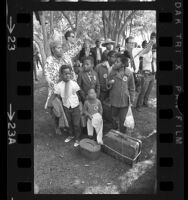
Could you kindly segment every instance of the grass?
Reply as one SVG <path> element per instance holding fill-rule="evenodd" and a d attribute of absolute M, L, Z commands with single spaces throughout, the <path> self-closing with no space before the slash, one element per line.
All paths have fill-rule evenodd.
<path fill-rule="evenodd" d="M 39 82 L 34 84 L 34 179 L 40 194 L 48 194 L 91 194 L 111 193 L 115 194 L 122 193 L 135 193 L 143 191 L 153 192 L 152 188 L 155 181 L 155 167 L 150 165 L 144 165 L 145 160 L 150 160 L 156 153 L 156 134 L 150 137 L 142 140 L 143 144 L 142 152 L 140 159 L 141 164 L 131 170 L 131 167 L 103 153 L 102 152 L 98 160 L 90 161 L 83 157 L 78 150 L 73 147 L 73 142 L 66 144 L 64 142 L 66 135 L 59 136 L 55 134 L 53 122 L 49 114 L 44 110 L 44 106 L 47 96 L 47 85 L 45 81 L 41 80 Z M 134 118 L 136 122 L 136 126 L 132 136 L 136 137 L 141 136 L 146 136 L 156 128 L 156 108 L 143 108 L 143 112 L 138 112 L 133 109 Z M 126 178 L 128 173 L 135 177 L 130 179 L 134 179 L 133 183 L 125 187 L 128 183 Z M 111 128 L 111 124 L 107 123 L 104 126 L 104 135 Z M 157 97 L 155 95 L 156 91 L 154 87 L 151 96 L 152 100 Z"/>

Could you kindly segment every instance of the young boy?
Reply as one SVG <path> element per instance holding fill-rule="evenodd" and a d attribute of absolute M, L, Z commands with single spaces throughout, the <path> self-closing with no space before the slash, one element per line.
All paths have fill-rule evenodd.
<path fill-rule="evenodd" d="M 135 86 L 133 74 L 128 68 L 127 70 L 128 64 L 128 58 L 123 55 L 119 54 L 118 54 L 116 58 L 117 59 L 115 65 L 112 70 L 109 76 L 108 81 L 109 86 L 110 90 L 110 100 L 112 112 L 113 126 L 114 129 L 117 129 L 116 119 L 118 118 L 120 127 L 120 132 L 125 133 L 126 133 L 126 127 L 123 126 L 128 109 L 129 103 L 133 104 L 134 100 L 135 92 Z M 130 103 L 129 100 L 129 96 L 130 98 Z"/>
<path fill-rule="evenodd" d="M 102 103 L 103 105 L 103 103 L 107 98 L 108 100 L 109 94 L 109 90 L 107 88 L 107 78 L 111 71 L 116 60 L 116 56 L 117 52 L 112 50 L 112 51 L 109 52 L 107 57 L 107 61 L 104 61 L 104 62 L 97 65 L 96 67 L 96 71 L 99 79 L 100 87 L 100 99 Z"/>
<path fill-rule="evenodd" d="M 103 111 L 101 103 L 99 99 L 97 99 L 96 93 L 94 89 L 89 89 L 88 92 L 88 97 L 84 104 L 84 111 L 85 115 L 87 118 L 87 128 L 88 134 L 89 136 L 93 136 L 93 129 L 95 129 L 97 136 L 97 141 L 99 144 L 103 144 L 102 138 L 103 134 L 103 124 L 102 113 Z"/>
<path fill-rule="evenodd" d="M 83 62 L 83 71 L 79 73 L 77 81 L 81 89 L 80 93 L 81 95 L 81 99 L 84 104 L 85 99 L 86 101 L 88 90 L 92 88 L 95 89 L 96 93 L 97 93 L 97 97 L 99 97 L 100 91 L 100 86 L 97 74 L 93 69 L 94 65 L 94 61 L 92 57 L 88 56 L 90 57 L 85 58 Z"/>
<path fill-rule="evenodd" d="M 78 76 L 78 75 L 82 69 L 81 70 L 81 66 L 79 62 L 78 62 L 74 64 L 73 67 L 75 74 L 75 79 L 77 82 Z"/>
<path fill-rule="evenodd" d="M 63 108 L 69 124 L 69 130 L 68 128 L 69 135 L 66 139 L 65 141 L 66 143 L 70 141 L 75 137 L 75 140 L 74 147 L 77 147 L 79 144 L 80 135 L 81 131 L 80 126 L 80 116 L 79 101 L 78 94 L 77 94 L 80 89 L 79 85 L 75 82 L 76 81 L 71 80 L 71 66 L 66 65 L 62 65 L 60 69 L 60 73 L 61 79 L 62 81 L 58 83 L 55 87 L 54 93 L 57 95 L 59 95 L 62 99 Z"/>

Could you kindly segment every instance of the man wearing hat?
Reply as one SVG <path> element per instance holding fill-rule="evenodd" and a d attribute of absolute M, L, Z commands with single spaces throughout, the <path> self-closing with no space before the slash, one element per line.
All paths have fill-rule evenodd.
<path fill-rule="evenodd" d="M 102 59 L 102 48 L 100 48 L 100 45 L 101 43 L 99 39 L 97 39 L 95 43 L 96 45 L 97 46 L 91 49 L 92 56 L 94 59 L 94 64 L 95 66 L 100 63 L 101 63 Z"/>
<path fill-rule="evenodd" d="M 103 53 L 102 58 L 103 61 L 106 61 L 107 60 L 107 56 L 108 54 L 112 49 L 112 45 L 113 45 L 116 43 L 110 39 L 108 39 L 101 45 L 104 47 L 106 47 L 106 49 Z"/>

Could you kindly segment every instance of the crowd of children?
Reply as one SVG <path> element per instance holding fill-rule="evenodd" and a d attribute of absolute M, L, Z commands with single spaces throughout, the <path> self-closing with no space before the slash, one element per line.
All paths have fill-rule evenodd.
<path fill-rule="evenodd" d="M 73 138 L 75 139 L 74 146 L 77 147 L 81 138 L 83 127 L 86 126 L 88 137 L 93 137 L 95 131 L 97 136 L 96 140 L 99 144 L 103 144 L 103 103 L 108 99 L 110 103 L 113 129 L 119 129 L 121 132 L 126 134 L 126 128 L 124 124 L 125 119 L 129 106 L 132 106 L 135 100 L 135 94 L 136 93 L 134 72 L 129 69 L 130 61 L 130 56 L 125 53 L 121 54 L 119 51 L 109 50 L 105 52 L 105 58 L 99 62 L 99 58 L 102 59 L 102 57 L 98 55 L 98 51 L 96 48 L 96 57 L 92 56 L 92 54 L 82 57 L 82 61 L 81 65 L 76 64 L 72 66 L 71 65 L 61 61 L 60 56 L 61 52 L 61 48 L 58 43 L 53 42 L 51 45 L 52 57 L 47 59 L 47 63 L 45 67 L 47 80 L 51 91 L 51 106 L 48 101 L 48 105 L 46 107 L 50 108 L 52 116 L 55 116 L 56 133 L 62 134 L 62 126 L 64 131 L 67 132 L 68 136 L 65 140 L 65 142 L 70 142 Z M 60 117 L 64 116 L 68 123 L 63 122 L 61 127 L 59 125 L 60 121 Z M 144 53 L 142 52 L 143 58 L 149 51 L 152 55 L 152 48 L 148 46 L 148 50 Z M 76 75 L 76 80 L 72 78 L 72 74 L 73 70 Z M 53 102 L 55 98 L 61 100 Z M 53 78 L 54 74 L 55 72 L 55 83 Z M 65 115 L 58 114 L 61 111 Z M 150 55 L 150 63 L 152 59 Z M 61 101 L 61 105 L 57 104 Z M 57 75 L 59 79 L 57 82 Z"/>

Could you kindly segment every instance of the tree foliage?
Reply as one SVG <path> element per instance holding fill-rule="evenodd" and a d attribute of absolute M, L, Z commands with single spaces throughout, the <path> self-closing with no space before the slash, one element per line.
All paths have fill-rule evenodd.
<path fill-rule="evenodd" d="M 78 38 L 82 37 L 86 34 L 90 39 L 92 44 L 97 38 L 104 39 L 110 38 L 117 43 L 124 44 L 124 39 L 130 35 L 137 36 L 141 35 L 142 38 L 148 40 L 151 32 L 156 30 L 156 11 L 149 11 L 139 10 L 135 11 L 125 10 L 117 10 L 115 11 L 45 11 L 35 12 L 33 17 L 34 27 L 34 39 L 38 45 L 40 49 L 44 64 L 46 57 L 50 55 L 49 44 L 50 39 L 59 39 L 63 41 L 65 32 L 70 29 L 74 31 Z"/>

